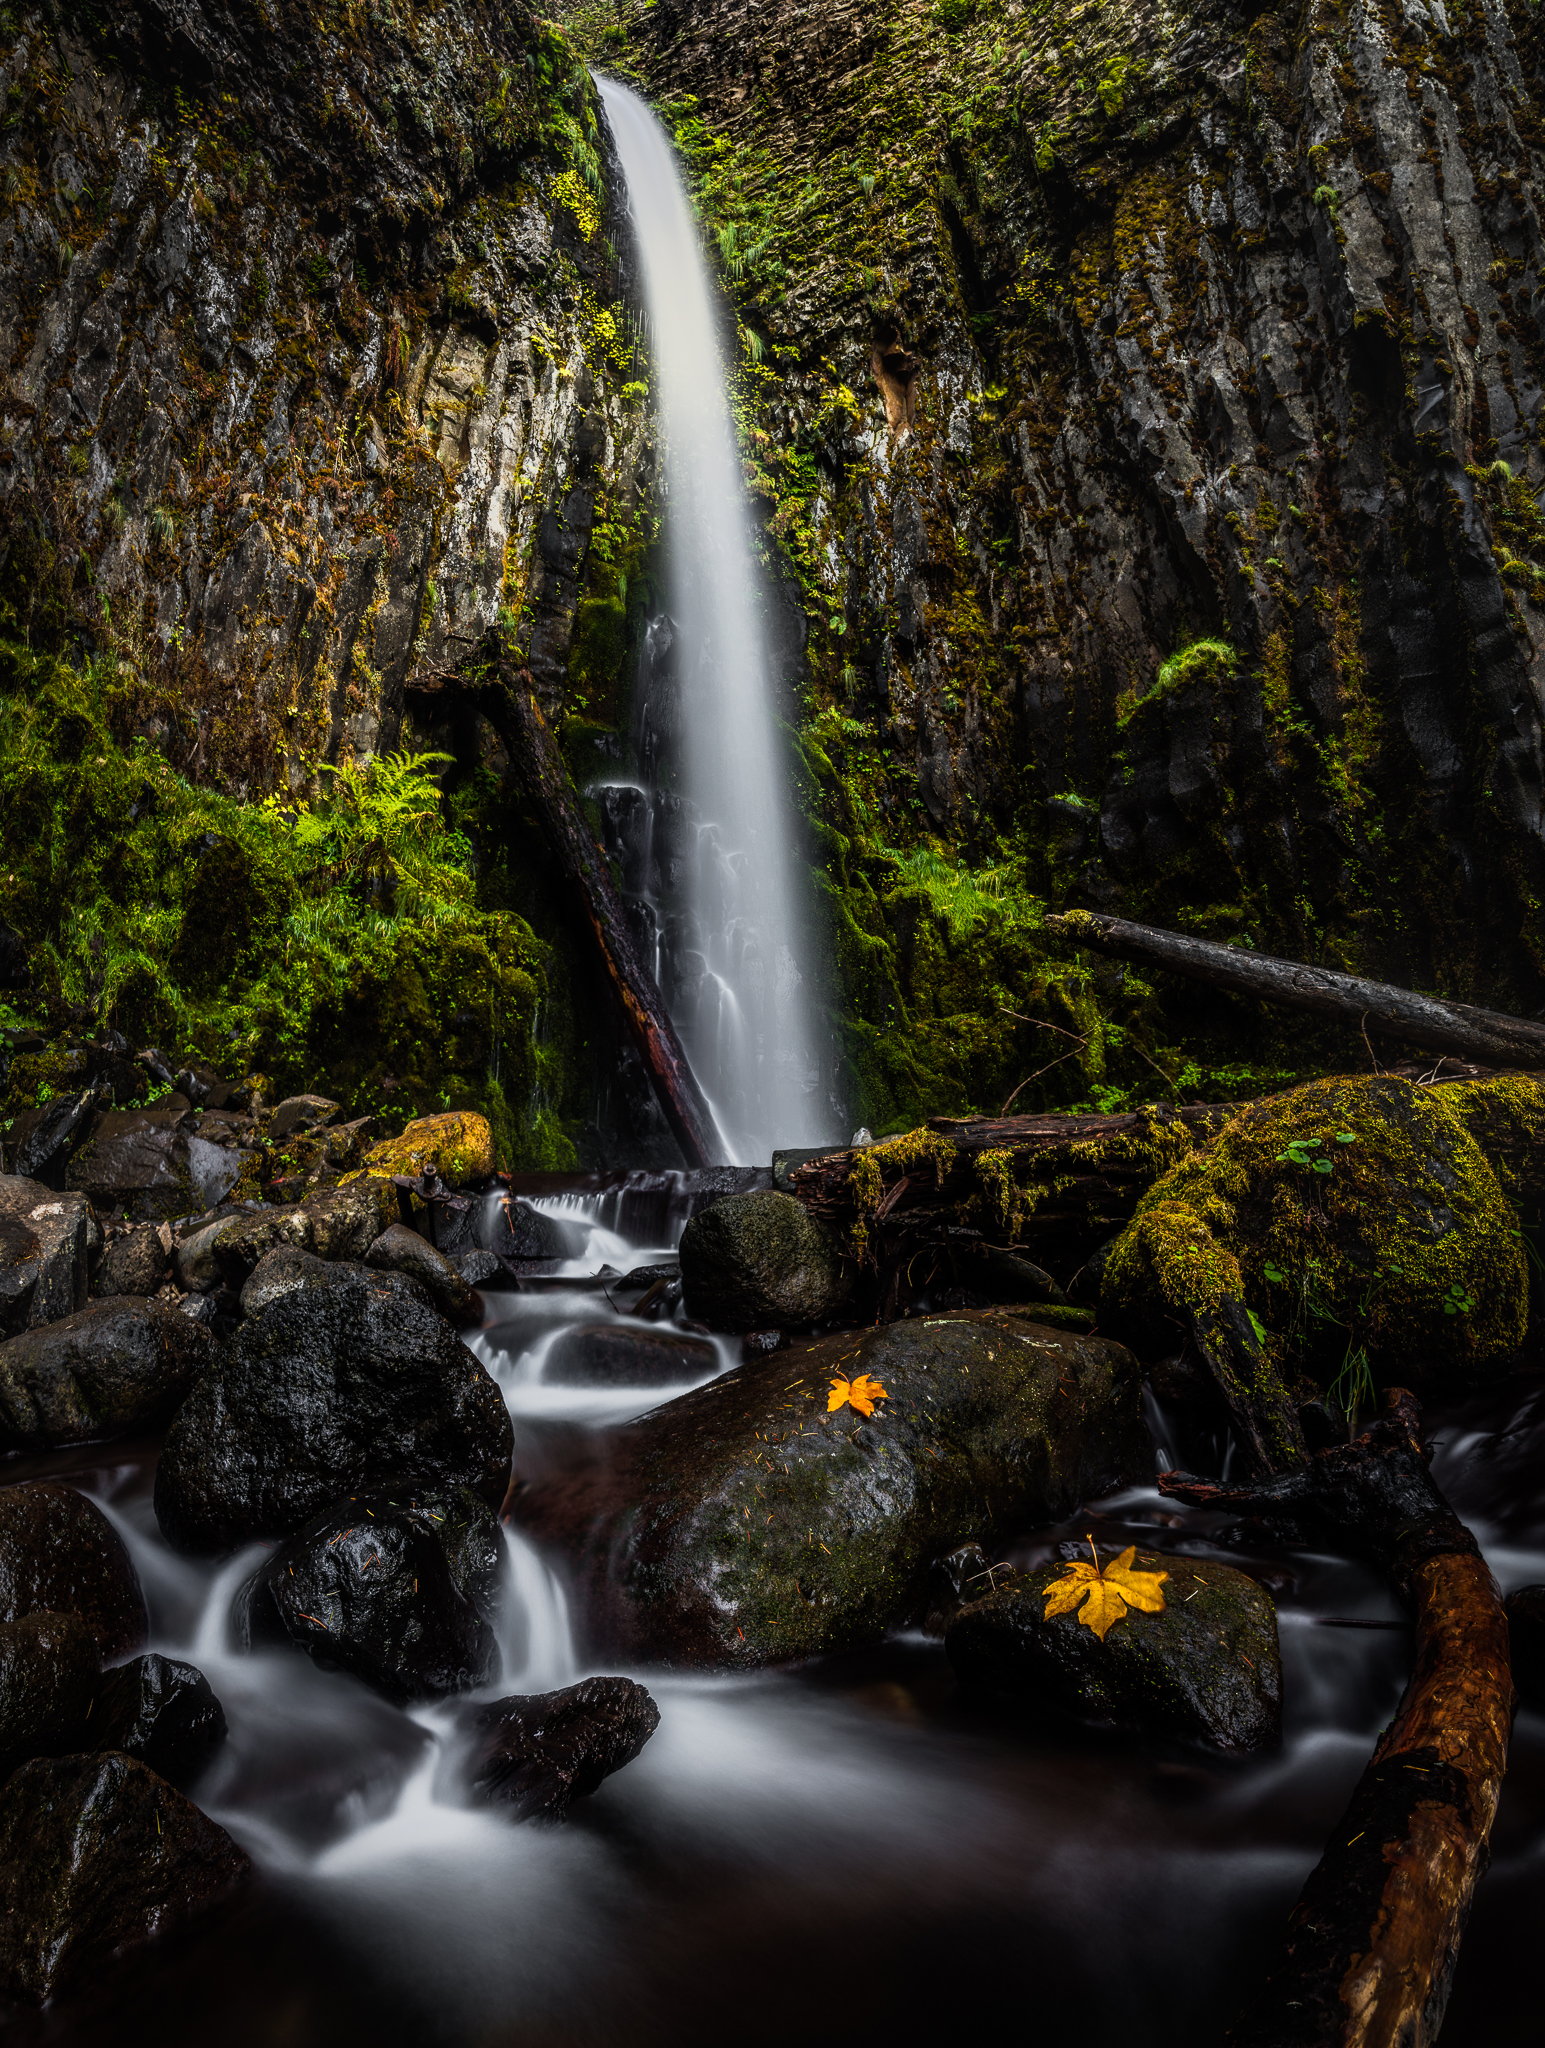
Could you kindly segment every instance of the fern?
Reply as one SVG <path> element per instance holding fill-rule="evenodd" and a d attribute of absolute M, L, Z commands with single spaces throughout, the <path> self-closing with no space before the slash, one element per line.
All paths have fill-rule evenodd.
<path fill-rule="evenodd" d="M 952 940 L 962 938 L 996 916 L 1012 923 L 1026 922 L 1033 914 L 1033 901 L 1022 889 L 1012 886 L 1004 870 L 990 867 L 973 871 L 961 864 L 953 867 L 930 847 L 923 846 L 904 856 L 894 849 L 884 849 L 899 871 L 894 888 L 918 888 L 926 897 L 931 911 L 946 927 Z"/>

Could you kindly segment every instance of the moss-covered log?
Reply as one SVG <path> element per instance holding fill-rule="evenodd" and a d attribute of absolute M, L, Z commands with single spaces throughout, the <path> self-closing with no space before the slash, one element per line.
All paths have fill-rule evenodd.
<path fill-rule="evenodd" d="M 1077 909 L 1048 922 L 1076 944 L 1142 966 L 1185 976 L 1222 990 L 1363 1029 L 1457 1059 L 1525 1070 L 1545 1066 L 1545 1024 L 1428 996 L 1334 970 L 1276 958 L 1258 952 Z"/>
<path fill-rule="evenodd" d="M 1472 1537 L 1433 1485 L 1419 1438 L 1419 1413 L 1410 1395 L 1390 1389 L 1385 1416 L 1354 1444 L 1321 1453 L 1302 1470 L 1250 1487 L 1222 1487 L 1175 1473 L 1161 1476 L 1160 1491 L 1194 1505 L 1231 1509 L 1312 1532 L 1369 1556 L 1389 1573 L 1417 1619 L 1416 1661 L 1405 1693 L 1292 1913 L 1281 1958 L 1230 2038 L 1234 2048 L 1427 2048 L 1438 2036 L 1473 1891 L 1484 1871 L 1505 1768 L 1514 1700 L 1506 1619 L 1498 1591 Z"/>

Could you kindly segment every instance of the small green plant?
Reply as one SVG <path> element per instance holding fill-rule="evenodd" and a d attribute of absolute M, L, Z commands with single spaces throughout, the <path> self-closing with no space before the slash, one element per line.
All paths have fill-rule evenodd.
<path fill-rule="evenodd" d="M 1467 1291 L 1461 1283 L 1456 1282 L 1450 1285 L 1444 1297 L 1443 1308 L 1446 1316 L 1460 1316 L 1471 1314 L 1477 1305 L 1476 1297 Z"/>
<path fill-rule="evenodd" d="M 167 506 L 159 505 L 152 511 L 149 522 L 149 538 L 153 548 L 169 548 L 175 538 L 176 526 L 174 513 Z"/>
<path fill-rule="evenodd" d="M 1321 184 L 1315 188 L 1311 201 L 1315 206 L 1324 208 L 1334 222 L 1339 218 L 1340 194 L 1338 188 L 1328 184 Z"/>
<path fill-rule="evenodd" d="M 975 17 L 977 0 L 935 0 L 934 19 L 949 33 L 958 33 L 970 24 Z"/>
<path fill-rule="evenodd" d="M 1359 1412 L 1374 1402 L 1376 1391 L 1365 1347 L 1349 1343 L 1340 1368 L 1328 1390 L 1332 1400 L 1347 1418 L 1349 1437 L 1354 1429 Z"/>
<path fill-rule="evenodd" d="M 1322 1175 L 1329 1175 L 1334 1169 L 1333 1157 L 1320 1139 L 1294 1138 L 1289 1140 L 1284 1151 L 1277 1156 L 1277 1162 L 1311 1170 Z M 1356 1133 L 1344 1131 L 1336 1134 L 1335 1142 L 1342 1145 L 1356 1142 Z"/>

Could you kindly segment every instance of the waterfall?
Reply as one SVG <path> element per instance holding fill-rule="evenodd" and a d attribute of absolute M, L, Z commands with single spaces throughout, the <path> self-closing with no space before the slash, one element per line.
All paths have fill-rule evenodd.
<path fill-rule="evenodd" d="M 651 622 L 645 673 L 665 676 L 652 733 L 640 750 L 645 766 L 675 770 L 676 789 L 650 792 L 645 897 L 664 995 L 716 1117 L 730 1163 L 765 1163 L 775 1145 L 818 1144 L 837 1137 L 820 1085 L 808 979 L 799 965 L 794 870 L 786 812 L 791 799 L 776 727 L 754 554 L 717 330 L 717 311 L 694 217 L 667 136 L 644 102 L 613 81 L 597 79 L 627 186 L 649 325 L 653 394 L 663 437 L 669 616 Z M 662 720 L 672 729 L 668 748 L 654 744 Z"/>

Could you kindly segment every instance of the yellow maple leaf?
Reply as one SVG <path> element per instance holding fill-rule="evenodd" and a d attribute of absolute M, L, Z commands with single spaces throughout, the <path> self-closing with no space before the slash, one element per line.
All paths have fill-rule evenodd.
<path fill-rule="evenodd" d="M 832 1379 L 827 1413 L 834 1412 L 848 1404 L 865 1417 L 872 1415 L 876 1401 L 889 1398 L 886 1390 L 878 1380 L 864 1373 L 851 1381 L 839 1376 Z"/>
<path fill-rule="evenodd" d="M 1165 1601 L 1161 1586 L 1170 1574 L 1132 1570 L 1136 1546 L 1130 1547 L 1101 1569 L 1092 1536 L 1087 1539 L 1095 1562 L 1072 1561 L 1067 1565 L 1067 1576 L 1048 1587 L 1044 1620 L 1081 1609 L 1078 1619 L 1093 1630 L 1102 1641 L 1110 1627 L 1124 1618 L 1129 1608 L 1155 1613 L 1164 1611 Z"/>

